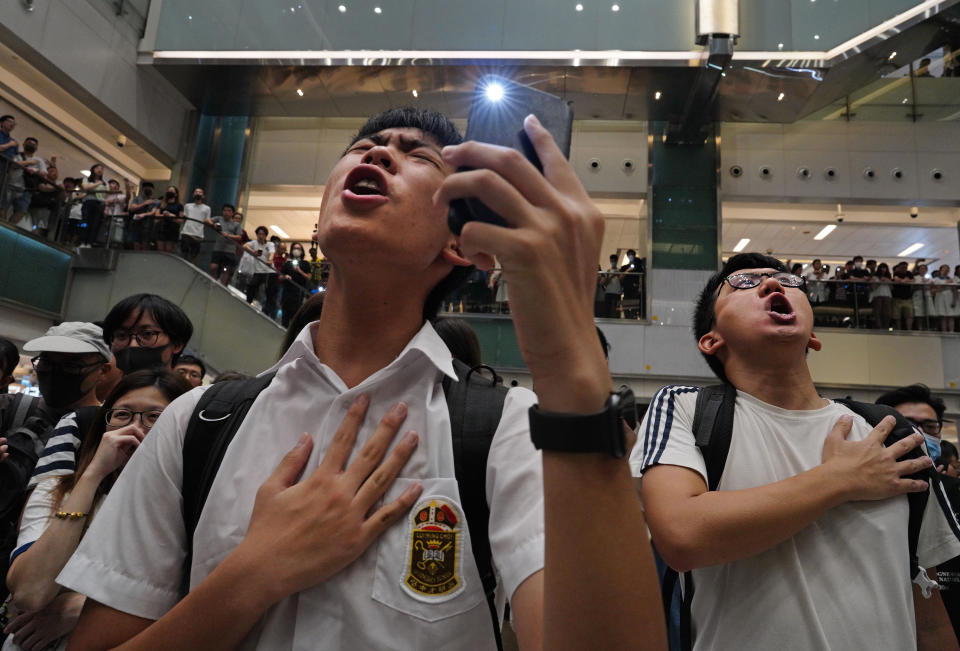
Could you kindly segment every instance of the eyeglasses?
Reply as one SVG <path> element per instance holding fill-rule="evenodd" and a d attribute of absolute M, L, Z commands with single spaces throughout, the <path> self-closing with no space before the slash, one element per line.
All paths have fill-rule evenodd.
<path fill-rule="evenodd" d="M 33 367 L 37 372 L 43 372 L 55 369 L 67 375 L 85 375 L 87 370 L 103 364 L 105 362 L 101 361 L 85 364 L 75 364 L 55 362 L 40 355 L 30 360 Z"/>
<path fill-rule="evenodd" d="M 111 343 L 125 346 L 130 343 L 131 339 L 135 339 L 139 346 L 147 347 L 151 347 L 155 345 L 159 337 L 164 332 L 160 330 L 145 330 L 133 333 L 125 331 L 119 330 L 114 333 Z"/>
<path fill-rule="evenodd" d="M 134 416 L 139 416 L 141 424 L 148 429 L 154 425 L 161 414 L 163 410 L 151 410 L 138 412 L 122 408 L 108 409 L 104 417 L 107 425 L 118 427 L 129 425 L 133 420 Z"/>
<path fill-rule="evenodd" d="M 768 277 L 775 280 L 784 287 L 798 288 L 804 286 L 805 282 L 805 278 L 786 272 L 776 272 L 772 273 L 764 272 L 748 272 L 744 273 L 736 273 L 728 276 L 723 280 L 735 290 L 746 289 L 757 287 L 762 282 L 764 277 Z M 722 283 L 718 289 L 718 294 L 722 287 Z"/>
<path fill-rule="evenodd" d="M 926 434 L 935 436 L 940 434 L 942 427 L 942 423 L 936 420 L 916 420 L 911 418 L 907 418 L 913 425 Z"/>

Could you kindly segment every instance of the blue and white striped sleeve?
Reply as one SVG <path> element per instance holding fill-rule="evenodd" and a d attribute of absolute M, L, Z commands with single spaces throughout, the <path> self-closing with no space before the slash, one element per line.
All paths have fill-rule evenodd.
<path fill-rule="evenodd" d="M 75 470 L 75 457 L 81 443 L 76 413 L 71 411 L 64 415 L 57 424 L 39 458 L 28 483 L 28 489 L 33 489 L 39 482 L 49 478 L 72 474 Z"/>
<path fill-rule="evenodd" d="M 663 388 L 654 396 L 637 431 L 638 439 L 630 455 L 631 472 L 634 477 L 640 477 L 651 466 L 662 464 L 687 467 L 701 474 L 706 482 L 706 468 L 702 455 L 696 446 L 692 425 L 698 387 L 671 385 Z"/>

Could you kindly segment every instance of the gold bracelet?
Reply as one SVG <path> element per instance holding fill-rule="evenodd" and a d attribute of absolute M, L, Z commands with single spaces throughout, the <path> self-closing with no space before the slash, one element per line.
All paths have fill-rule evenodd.
<path fill-rule="evenodd" d="M 73 512 L 57 511 L 54 515 L 57 519 L 66 520 L 78 520 L 85 517 L 89 514 L 85 512 Z"/>

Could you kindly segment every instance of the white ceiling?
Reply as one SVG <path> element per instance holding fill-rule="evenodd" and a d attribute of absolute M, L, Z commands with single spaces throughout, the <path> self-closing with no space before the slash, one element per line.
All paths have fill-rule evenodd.
<path fill-rule="evenodd" d="M 837 205 L 807 205 L 728 203 L 723 205 L 723 227 L 722 248 L 725 255 L 733 254 L 733 249 L 742 238 L 751 239 L 745 250 L 769 252 L 782 259 L 805 261 L 818 257 L 830 262 L 843 262 L 858 254 L 884 261 L 921 258 L 955 265 L 960 262 L 957 224 L 960 219 L 960 207 L 921 207 L 918 219 L 910 219 L 908 206 L 842 206 L 844 222 L 837 223 Z M 812 238 L 828 223 L 837 224 L 837 228 L 823 240 L 817 241 Z M 923 243 L 924 247 L 911 254 L 908 258 L 900 258 L 896 255 L 914 243 Z"/>

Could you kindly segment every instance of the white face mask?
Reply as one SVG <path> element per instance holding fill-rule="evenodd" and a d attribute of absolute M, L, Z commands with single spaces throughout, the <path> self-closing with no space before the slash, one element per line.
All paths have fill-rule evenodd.
<path fill-rule="evenodd" d="M 863 263 L 861 262 L 856 262 L 855 261 L 854 266 L 856 269 L 860 269 L 863 267 Z"/>

